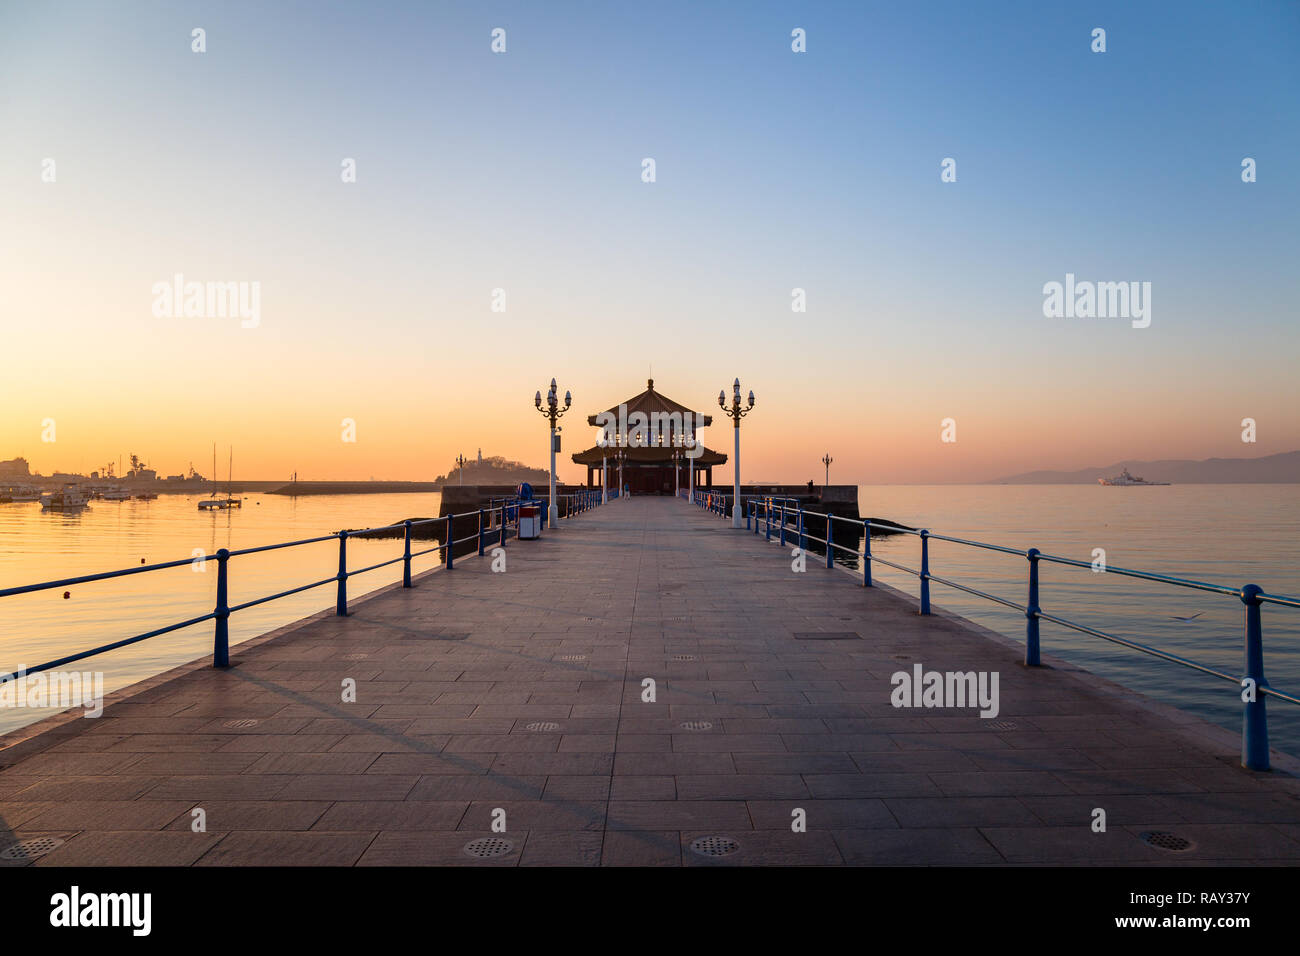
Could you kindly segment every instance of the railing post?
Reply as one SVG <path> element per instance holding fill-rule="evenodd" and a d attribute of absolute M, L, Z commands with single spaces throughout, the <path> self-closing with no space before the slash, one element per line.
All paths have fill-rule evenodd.
<path fill-rule="evenodd" d="M 1245 656 L 1246 677 L 1253 681 L 1253 700 L 1245 700 L 1243 710 L 1242 749 L 1242 766 L 1250 770 L 1265 771 L 1270 768 L 1265 696 L 1261 689 L 1268 685 L 1264 675 L 1263 658 L 1261 604 L 1258 597 L 1263 589 L 1253 584 L 1242 587 L 1241 598 L 1246 607 Z"/>
<path fill-rule="evenodd" d="M 501 514 L 500 535 L 499 546 L 503 548 L 506 546 L 507 533 L 506 526 L 507 522 L 506 517 L 506 507 L 504 502 L 501 507 Z"/>
<path fill-rule="evenodd" d="M 1032 548 L 1027 551 L 1026 556 L 1029 562 L 1029 572 L 1028 595 L 1026 611 L 1026 651 L 1025 662 L 1026 666 L 1040 666 L 1040 622 L 1038 615 L 1041 609 L 1039 601 L 1039 549 Z"/>
<path fill-rule="evenodd" d="M 337 578 L 336 616 L 347 616 L 347 600 L 346 581 L 347 577 L 346 564 L 346 543 L 349 533 L 346 530 L 339 532 L 339 560 Z"/>
<path fill-rule="evenodd" d="M 825 530 L 826 546 L 826 569 L 832 569 L 833 565 L 833 518 L 835 517 L 828 512 L 826 515 L 826 526 Z"/>
<path fill-rule="evenodd" d="M 765 533 L 765 538 L 770 543 L 772 534 L 771 511 L 771 505 L 770 500 L 764 503 Z"/>
<path fill-rule="evenodd" d="M 451 571 L 454 567 L 454 515 L 449 513 L 446 517 L 446 569 Z"/>
<path fill-rule="evenodd" d="M 803 512 L 801 502 L 797 510 L 798 542 L 801 553 L 806 553 L 806 541 Z"/>
<path fill-rule="evenodd" d="M 229 553 L 227 549 L 217 550 L 218 567 L 215 614 L 215 629 L 213 663 L 213 668 L 225 668 L 229 666 L 229 640 L 228 621 L 229 617 L 228 596 L 228 567 Z"/>
<path fill-rule="evenodd" d="M 872 587 L 871 554 L 871 524 L 870 519 L 865 519 L 863 523 L 864 529 L 863 577 L 862 584 L 863 587 Z"/>
<path fill-rule="evenodd" d="M 484 511 L 481 507 L 478 512 L 478 555 L 483 556 L 485 552 L 485 544 Z"/>
<path fill-rule="evenodd" d="M 411 588 L 411 547 L 412 523 L 410 519 L 404 521 L 404 544 L 403 567 L 403 588 Z"/>
<path fill-rule="evenodd" d="M 780 521 L 779 536 L 779 546 L 784 547 L 786 543 L 786 506 L 784 501 L 782 501 L 779 516 Z"/>
<path fill-rule="evenodd" d="M 928 543 L 929 533 L 927 529 L 920 530 L 921 546 L 920 589 L 920 615 L 930 615 L 929 563 L 929 556 Z"/>

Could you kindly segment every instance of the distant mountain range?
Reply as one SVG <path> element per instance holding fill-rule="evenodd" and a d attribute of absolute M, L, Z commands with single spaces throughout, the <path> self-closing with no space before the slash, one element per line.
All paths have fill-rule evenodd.
<path fill-rule="evenodd" d="M 996 479 L 989 483 L 1006 484 L 1067 484 L 1080 483 L 1095 484 L 1100 477 L 1112 477 L 1126 467 L 1132 474 L 1154 482 L 1167 482 L 1175 484 L 1260 483 L 1300 483 L 1300 450 L 1255 458 L 1213 458 L 1202 460 L 1123 460 L 1107 465 L 1071 471 L 1039 470 Z"/>

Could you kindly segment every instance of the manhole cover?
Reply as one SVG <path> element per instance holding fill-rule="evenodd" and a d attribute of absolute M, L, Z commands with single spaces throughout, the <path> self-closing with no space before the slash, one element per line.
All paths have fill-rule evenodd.
<path fill-rule="evenodd" d="M 711 857 L 720 857 L 729 855 L 739 850 L 738 842 L 730 838 L 718 836 L 708 836 L 695 839 L 690 845 L 690 850 L 700 856 Z"/>
<path fill-rule="evenodd" d="M 540 732 L 551 732 L 559 729 L 560 725 L 555 722 L 546 721 L 542 722 L 535 721 L 527 724 L 525 729 L 529 731 Z"/>
<path fill-rule="evenodd" d="M 259 719 L 244 718 L 246 719 L 236 719 L 225 721 L 223 724 L 224 727 L 232 729 L 244 729 L 254 727 L 260 723 Z"/>
<path fill-rule="evenodd" d="M 1009 731 L 1017 729 L 1017 725 L 1014 721 L 998 720 L 988 723 L 988 728 L 997 731 Z"/>
<path fill-rule="evenodd" d="M 698 720 L 700 721 L 685 721 L 680 723 L 679 728 L 690 731 L 706 731 L 712 729 L 713 725 L 710 721 Z"/>
<path fill-rule="evenodd" d="M 1140 834 L 1140 838 L 1149 845 L 1161 849 L 1176 852 L 1186 851 L 1192 848 L 1192 843 L 1185 838 L 1166 831 L 1148 831 Z"/>
<path fill-rule="evenodd" d="M 13 843 L 0 852 L 0 859 L 22 861 L 35 859 L 43 856 L 62 845 L 66 841 L 56 837 L 37 837 Z"/>
<path fill-rule="evenodd" d="M 586 661 L 589 655 L 581 654 L 573 654 L 571 655 L 560 655 L 555 659 L 559 661 Z"/>
<path fill-rule="evenodd" d="M 350 660 L 354 661 L 367 659 L 369 655 L 366 653 L 351 653 L 342 656 L 346 660 Z"/>
<path fill-rule="evenodd" d="M 492 837 L 473 840 L 465 845 L 464 852 L 471 857 L 483 859 L 500 857 L 510 854 L 513 849 L 513 841 L 501 838 Z"/>
<path fill-rule="evenodd" d="M 792 636 L 797 640 L 861 640 L 860 636 L 857 632 L 847 631 L 845 632 L 795 632 Z"/>
<path fill-rule="evenodd" d="M 696 660 L 695 655 L 683 654 L 672 655 L 672 660 L 678 662 L 692 662 Z"/>

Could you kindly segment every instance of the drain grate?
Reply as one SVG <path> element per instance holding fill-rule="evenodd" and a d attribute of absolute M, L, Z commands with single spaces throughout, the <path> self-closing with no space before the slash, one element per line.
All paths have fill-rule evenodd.
<path fill-rule="evenodd" d="M 891 659 L 897 661 L 904 661 L 911 660 L 910 655 L 904 654 L 896 654 L 891 656 Z"/>
<path fill-rule="evenodd" d="M 857 632 L 851 631 L 846 631 L 842 632 L 794 632 L 793 637 L 797 640 L 860 640 L 861 638 Z"/>
<path fill-rule="evenodd" d="M 1140 834 L 1142 841 L 1153 847 L 1174 852 L 1182 852 L 1191 849 L 1193 845 L 1190 840 L 1167 831 L 1148 831 Z"/>
<path fill-rule="evenodd" d="M 704 731 L 711 730 L 713 726 L 712 722 L 703 720 L 698 720 L 694 721 L 684 721 L 679 724 L 680 729 L 691 731 Z"/>
<path fill-rule="evenodd" d="M 692 662 L 697 660 L 696 655 L 684 654 L 678 654 L 672 656 L 671 660 L 678 662 Z"/>
<path fill-rule="evenodd" d="M 559 723 L 547 721 L 535 721 L 528 723 L 525 727 L 526 730 L 536 732 L 552 732 L 558 730 L 560 727 Z"/>
<path fill-rule="evenodd" d="M 55 837 L 38 837 L 24 840 L 11 844 L 0 852 L 0 859 L 8 860 L 23 861 L 36 859 L 45 855 L 64 844 L 65 840 Z"/>
<path fill-rule="evenodd" d="M 343 655 L 343 659 L 355 661 L 367 659 L 370 656 L 366 653 L 352 653 Z"/>
<path fill-rule="evenodd" d="M 573 654 L 569 655 L 558 655 L 555 659 L 559 661 L 575 662 L 576 661 L 584 661 L 588 659 L 588 655 L 584 654 Z"/>
<path fill-rule="evenodd" d="M 988 728 L 995 731 L 1009 731 L 1017 729 L 1018 725 L 1014 721 L 1004 720 L 994 720 L 987 724 Z"/>
<path fill-rule="evenodd" d="M 464 852 L 469 856 L 480 859 L 496 858 L 508 855 L 513 851 L 513 841 L 501 838 L 492 837 L 473 840 L 465 845 Z"/>
<path fill-rule="evenodd" d="M 700 856 L 711 857 L 723 857 L 739 851 L 739 843 L 733 839 L 721 836 L 707 836 L 694 839 L 690 845 L 690 850 Z"/>
<path fill-rule="evenodd" d="M 225 721 L 222 726 L 231 729 L 244 729 L 253 727 L 262 722 L 258 719 L 246 718 L 244 719 L 234 719 Z"/>

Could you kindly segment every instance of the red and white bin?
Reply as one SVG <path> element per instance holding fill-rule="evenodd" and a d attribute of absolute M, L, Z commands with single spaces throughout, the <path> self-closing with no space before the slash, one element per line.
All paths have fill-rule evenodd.
<path fill-rule="evenodd" d="M 540 506 L 536 504 L 520 504 L 518 508 L 518 537 L 522 540 L 535 540 L 541 537 L 541 519 Z"/>

